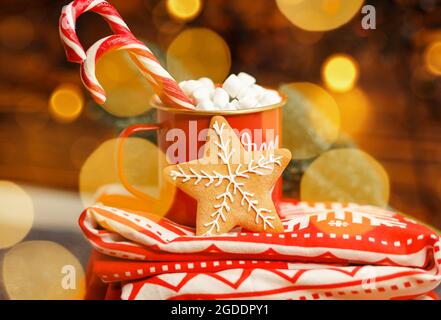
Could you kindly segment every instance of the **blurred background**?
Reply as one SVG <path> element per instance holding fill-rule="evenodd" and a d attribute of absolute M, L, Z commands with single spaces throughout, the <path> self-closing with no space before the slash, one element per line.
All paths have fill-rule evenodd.
<path fill-rule="evenodd" d="M 285 174 L 285 196 L 308 201 L 350 201 L 394 208 L 441 229 L 441 0 L 392 0 L 388 1 L 298 0 L 111 0 L 134 34 L 147 44 L 176 79 L 182 80 L 207 76 L 220 83 L 231 73 L 246 72 L 255 76 L 259 84 L 278 88 L 288 95 L 289 101 L 284 110 L 284 145 L 293 151 L 294 159 Z M 58 22 L 62 6 L 70 1 L 42 0 L 1 0 L 0 23 L 0 201 L 0 251 L 3 258 L 3 298 L 74 298 L 81 295 L 81 288 L 67 296 L 62 292 L 41 292 L 40 288 L 52 280 L 45 278 L 29 283 L 25 275 L 30 275 L 29 265 L 19 261 L 34 261 L 33 270 L 45 271 L 67 261 L 84 268 L 90 251 L 77 226 L 77 219 L 82 210 L 96 199 L 96 195 L 125 194 L 131 207 L 141 206 L 119 186 L 114 163 L 115 136 L 129 124 L 154 122 L 154 112 L 148 103 L 153 91 L 124 52 L 107 53 L 97 65 L 97 75 L 109 97 L 104 107 L 97 106 L 82 87 L 77 64 L 67 62 L 59 37 Z M 153 136 L 150 142 L 135 142 L 127 153 L 139 150 L 126 166 L 137 176 L 155 185 L 154 166 L 145 158 L 155 152 Z M 78 18 L 77 33 L 85 49 L 111 31 L 99 15 L 87 13 Z M 44 262 L 36 258 L 44 254 Z"/>

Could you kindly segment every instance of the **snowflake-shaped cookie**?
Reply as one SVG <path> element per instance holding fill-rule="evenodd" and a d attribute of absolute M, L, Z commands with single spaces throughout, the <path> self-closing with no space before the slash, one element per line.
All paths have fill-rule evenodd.
<path fill-rule="evenodd" d="M 167 167 L 164 174 L 181 189 L 198 201 L 197 211 L 196 235 L 213 235 L 228 232 L 236 226 L 241 226 L 250 231 L 283 232 L 283 227 L 273 204 L 271 195 L 273 186 L 287 165 L 291 157 L 289 150 L 283 149 L 260 151 L 246 151 L 237 136 L 224 117 L 216 116 L 211 119 L 210 129 L 207 135 L 207 142 L 204 147 L 204 157 L 200 159 Z"/>

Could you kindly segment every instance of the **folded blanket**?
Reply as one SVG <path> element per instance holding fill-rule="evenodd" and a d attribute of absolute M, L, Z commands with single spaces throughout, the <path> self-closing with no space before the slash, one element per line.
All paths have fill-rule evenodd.
<path fill-rule="evenodd" d="M 353 204 L 313 204 L 285 201 L 278 206 L 286 232 L 280 234 L 262 233 L 252 233 L 241 230 L 217 236 L 196 237 L 192 228 L 181 226 L 163 218 L 97 205 L 85 210 L 80 218 L 80 225 L 86 237 L 95 249 L 102 254 L 93 272 L 105 282 L 120 282 L 122 286 L 121 299 L 366 299 L 396 299 L 425 298 L 441 281 L 440 269 L 441 257 L 439 236 L 426 227 L 396 213 L 370 206 L 361 206 Z"/>

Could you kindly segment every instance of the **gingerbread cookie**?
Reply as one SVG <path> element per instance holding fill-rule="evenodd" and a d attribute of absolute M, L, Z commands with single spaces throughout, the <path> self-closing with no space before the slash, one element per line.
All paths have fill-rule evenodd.
<path fill-rule="evenodd" d="M 165 175 L 182 190 L 198 201 L 197 211 L 196 235 L 214 235 L 228 232 L 236 226 L 240 226 L 255 232 L 283 232 L 283 227 L 274 206 L 271 195 L 273 186 L 282 173 L 291 158 L 290 150 L 281 149 L 262 151 L 246 151 L 237 136 L 224 118 L 220 116 L 214 116 L 211 121 L 206 143 L 204 147 L 204 157 L 200 159 L 170 166 L 164 169 Z"/>

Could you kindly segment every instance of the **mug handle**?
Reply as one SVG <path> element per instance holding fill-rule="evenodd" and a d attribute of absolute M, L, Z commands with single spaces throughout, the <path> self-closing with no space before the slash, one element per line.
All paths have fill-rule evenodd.
<path fill-rule="evenodd" d="M 131 193 L 135 196 L 150 203 L 154 204 L 159 201 L 146 193 L 142 192 L 136 188 L 131 185 L 124 175 L 123 164 L 123 148 L 125 140 L 132 135 L 139 132 L 144 131 L 151 131 L 160 129 L 160 124 L 142 124 L 138 125 L 133 125 L 128 127 L 121 132 L 118 139 L 117 146 L 117 169 L 120 180 L 125 188 Z"/>

